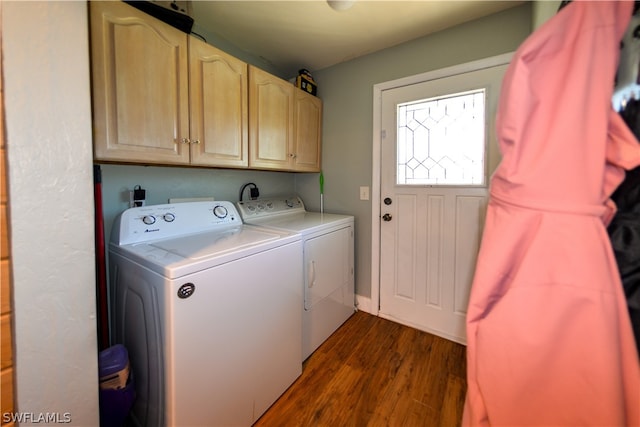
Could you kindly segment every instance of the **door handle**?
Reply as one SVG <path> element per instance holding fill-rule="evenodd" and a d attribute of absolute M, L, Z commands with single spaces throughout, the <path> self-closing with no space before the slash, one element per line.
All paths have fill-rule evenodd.
<path fill-rule="evenodd" d="M 308 288 L 312 288 L 316 283 L 316 274 L 315 261 L 311 260 L 313 261 L 310 261 L 310 267 L 308 273 Z"/>
<path fill-rule="evenodd" d="M 385 213 L 382 217 L 383 220 L 387 222 L 390 221 L 391 221 L 392 217 L 389 213 Z"/>

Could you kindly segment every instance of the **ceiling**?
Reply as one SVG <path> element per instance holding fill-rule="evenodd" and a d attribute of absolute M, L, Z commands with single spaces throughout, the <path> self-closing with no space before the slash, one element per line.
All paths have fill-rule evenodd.
<path fill-rule="evenodd" d="M 261 58 L 288 77 L 296 76 L 301 67 L 313 72 L 453 26 L 507 9 L 523 3 L 525 1 L 449 0 L 399 0 L 393 1 L 365 0 L 345 1 L 352 4 L 347 10 L 335 10 L 324 0 L 255 1 L 243 0 L 221 1 L 208 1 L 194 0 L 191 5 L 191 12 L 195 21 L 194 29 L 202 28 L 245 52 Z M 340 4 L 342 0 L 331 2 Z"/>

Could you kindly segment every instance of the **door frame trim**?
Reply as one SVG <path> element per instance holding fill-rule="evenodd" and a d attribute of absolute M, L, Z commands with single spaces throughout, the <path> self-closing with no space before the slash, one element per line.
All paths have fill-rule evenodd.
<path fill-rule="evenodd" d="M 381 190 L 381 153 L 382 137 L 381 133 L 382 95 L 383 91 L 419 83 L 476 71 L 497 66 L 509 64 L 515 52 L 510 52 L 504 54 L 465 63 L 376 84 L 373 87 L 373 119 L 372 164 L 371 218 L 371 288 L 370 293 L 371 297 L 368 312 L 373 315 L 379 315 L 380 297 L 380 226 L 381 212 L 380 208 Z"/>

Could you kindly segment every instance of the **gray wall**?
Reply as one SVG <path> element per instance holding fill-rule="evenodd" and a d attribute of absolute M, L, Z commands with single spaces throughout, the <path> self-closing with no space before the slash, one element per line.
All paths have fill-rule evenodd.
<path fill-rule="evenodd" d="M 546 0 L 542 1 L 535 1 L 532 6 L 532 21 L 533 29 L 536 29 L 546 22 L 550 17 L 554 16 L 557 12 L 561 3 L 561 0 Z"/>
<path fill-rule="evenodd" d="M 241 188 L 245 183 L 254 182 L 259 188 L 261 197 L 289 194 L 295 194 L 294 174 L 285 172 L 250 171 L 227 169 L 195 168 L 126 165 L 106 165 L 101 165 L 103 184 L 103 208 L 106 240 L 109 239 L 113 222 L 117 215 L 128 207 L 129 199 L 128 192 L 138 185 L 146 190 L 147 204 L 159 204 L 168 203 L 169 198 L 213 197 L 218 200 L 238 201 Z M 249 196 L 248 188 L 244 194 L 245 201 Z"/>
<path fill-rule="evenodd" d="M 203 27 L 195 20 L 192 31 L 201 36 L 207 43 L 217 47 L 217 48 L 226 52 L 241 60 L 279 77 L 286 79 L 290 77 L 284 76 L 282 74 L 273 64 L 261 58 L 241 50 L 225 39 L 220 36 L 209 31 Z"/>
<path fill-rule="evenodd" d="M 373 85 L 383 82 L 514 51 L 531 32 L 531 4 L 527 3 L 497 14 L 465 24 L 314 73 L 324 105 L 323 138 L 323 169 L 325 180 L 325 209 L 330 212 L 354 214 L 356 218 L 356 294 L 366 297 L 371 297 L 371 202 L 359 200 L 359 186 L 372 186 L 372 169 Z M 296 176 L 296 188 L 310 208 L 319 208 L 318 174 Z"/>

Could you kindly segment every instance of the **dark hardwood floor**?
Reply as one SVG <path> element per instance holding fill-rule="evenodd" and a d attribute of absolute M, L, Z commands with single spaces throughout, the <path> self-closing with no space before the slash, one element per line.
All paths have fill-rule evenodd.
<path fill-rule="evenodd" d="M 453 427 L 460 425 L 466 387 L 466 370 L 465 347 L 442 338 L 362 312 L 357 312 L 305 361 L 302 374 L 295 382 L 253 426 L 295 426 L 340 427 L 344 426 Z"/>

